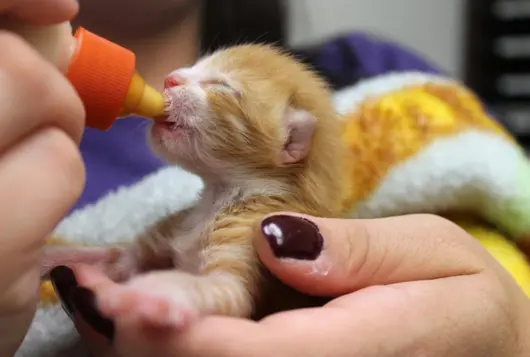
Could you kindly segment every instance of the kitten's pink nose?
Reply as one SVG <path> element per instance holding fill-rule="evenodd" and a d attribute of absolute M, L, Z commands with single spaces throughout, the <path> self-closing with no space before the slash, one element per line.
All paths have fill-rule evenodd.
<path fill-rule="evenodd" d="M 174 87 L 181 85 L 180 84 L 176 79 L 169 77 L 165 79 L 164 88 L 167 89 Z"/>
<path fill-rule="evenodd" d="M 167 89 L 183 85 L 187 82 L 187 80 L 184 76 L 174 73 L 176 74 L 172 74 L 167 77 L 166 77 L 164 85 L 165 89 Z"/>

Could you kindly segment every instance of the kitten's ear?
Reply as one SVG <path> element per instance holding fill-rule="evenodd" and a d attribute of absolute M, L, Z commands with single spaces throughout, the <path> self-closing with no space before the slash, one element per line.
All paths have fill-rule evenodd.
<path fill-rule="evenodd" d="M 304 159 L 307 155 L 310 149 L 313 136 L 316 124 L 316 118 L 310 113 L 304 110 L 296 109 L 290 107 L 286 110 L 284 118 L 285 127 L 287 134 L 281 154 L 280 160 L 282 165 L 287 165 L 296 163 Z"/>

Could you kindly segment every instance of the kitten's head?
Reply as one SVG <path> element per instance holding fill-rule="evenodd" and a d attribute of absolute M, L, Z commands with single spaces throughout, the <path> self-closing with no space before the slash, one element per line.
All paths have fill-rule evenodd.
<path fill-rule="evenodd" d="M 150 141 L 154 150 L 165 159 L 200 175 L 215 175 L 221 177 L 246 177 L 276 172 L 302 166 L 310 154 L 320 131 L 327 130 L 331 139 L 336 140 L 337 132 L 333 130 L 335 117 L 330 94 L 324 82 L 314 74 L 292 58 L 272 47 L 260 45 L 241 45 L 222 50 L 202 59 L 192 67 L 175 70 L 166 79 L 165 94 L 168 100 L 168 116 L 155 122 L 150 131 Z"/>

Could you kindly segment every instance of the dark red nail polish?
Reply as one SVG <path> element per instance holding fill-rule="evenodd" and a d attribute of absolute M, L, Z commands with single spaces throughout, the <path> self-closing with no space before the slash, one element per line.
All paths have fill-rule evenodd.
<path fill-rule="evenodd" d="M 74 274 L 72 270 L 65 266 L 57 266 L 51 270 L 50 275 L 50 279 L 59 300 L 64 310 L 71 319 L 73 319 L 74 310 L 72 305 L 70 301 L 70 296 L 72 292 L 78 285 Z"/>
<path fill-rule="evenodd" d="M 96 305 L 96 295 L 90 290 L 83 287 L 76 287 L 71 295 L 71 301 L 75 311 L 78 312 L 85 322 L 89 325 L 97 332 L 104 336 L 111 342 L 114 338 L 115 330 L 115 326 L 113 321 L 102 316 L 99 312 Z"/>
<path fill-rule="evenodd" d="M 304 260 L 314 260 L 318 258 L 323 248 L 323 238 L 316 224 L 304 218 L 285 215 L 278 215 L 266 218 L 262 223 L 261 229 L 271 248 L 276 257 L 281 258 L 290 258 Z"/>

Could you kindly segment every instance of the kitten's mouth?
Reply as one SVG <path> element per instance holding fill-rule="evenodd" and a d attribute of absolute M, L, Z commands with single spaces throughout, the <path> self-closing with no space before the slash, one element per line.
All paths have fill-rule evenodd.
<path fill-rule="evenodd" d="M 164 129 L 172 132 L 188 130 L 190 128 L 180 122 L 177 122 L 172 120 L 168 117 L 164 116 L 166 117 L 159 117 L 154 119 L 155 125 L 156 126 L 162 129 Z"/>
<path fill-rule="evenodd" d="M 176 121 L 172 118 L 168 117 L 161 118 L 155 118 L 153 127 L 155 135 L 160 135 L 165 136 L 169 135 L 172 137 L 186 135 L 190 132 L 190 127 L 182 123 L 182 121 Z"/>

